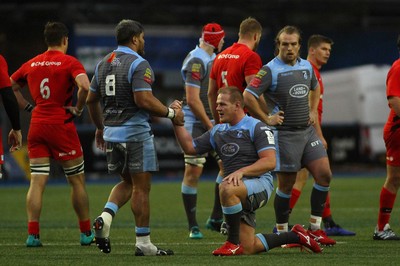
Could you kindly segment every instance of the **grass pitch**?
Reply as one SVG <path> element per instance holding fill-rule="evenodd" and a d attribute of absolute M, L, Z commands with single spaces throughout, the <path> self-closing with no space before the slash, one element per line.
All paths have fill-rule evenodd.
<path fill-rule="evenodd" d="M 0 227 L 0 265 L 180 265 L 330 265 L 398 265 L 400 260 L 400 241 L 373 241 L 372 236 L 377 218 L 380 191 L 385 176 L 371 177 L 354 177 L 346 176 L 333 179 L 331 187 L 331 206 L 334 219 L 344 228 L 355 231 L 357 235 L 353 237 L 333 237 L 338 243 L 333 247 L 326 247 L 322 254 L 308 254 L 296 248 L 290 249 L 276 248 L 260 255 L 229 257 L 214 257 L 210 253 L 225 241 L 225 237 L 219 234 L 205 229 L 204 225 L 210 213 L 213 200 L 213 182 L 208 180 L 201 181 L 199 187 L 197 216 L 204 238 L 200 240 L 192 240 L 188 238 L 188 231 L 180 191 L 180 182 L 153 182 L 151 197 L 151 239 L 157 246 L 173 249 L 176 255 L 165 257 L 134 257 L 135 236 L 133 216 L 128 205 L 121 208 L 113 222 L 111 234 L 112 253 L 102 254 L 95 246 L 83 247 L 79 245 L 79 231 L 77 221 L 70 202 L 70 190 L 68 185 L 48 185 L 45 192 L 41 220 L 41 239 L 44 246 L 40 248 L 26 248 L 25 243 L 27 235 L 25 200 L 28 185 L 8 186 L 0 185 L 0 200 L 1 204 Z M 91 217 L 95 218 L 102 210 L 113 184 L 87 184 L 90 199 Z M 309 198 L 313 180 L 309 180 L 290 219 L 291 224 L 298 223 L 307 225 L 309 214 Z M 271 232 L 274 225 L 273 201 L 271 199 L 268 204 L 257 212 L 257 232 Z M 399 213 L 395 205 L 391 220 L 392 229 L 400 234 Z"/>

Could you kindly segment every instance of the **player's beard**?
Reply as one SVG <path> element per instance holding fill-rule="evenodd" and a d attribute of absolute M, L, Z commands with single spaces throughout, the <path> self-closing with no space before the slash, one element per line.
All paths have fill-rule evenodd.
<path fill-rule="evenodd" d="M 145 49 L 144 51 L 145 46 L 144 48 L 144 43 L 141 42 L 139 48 L 138 46 L 138 51 L 137 52 L 139 55 L 144 56 L 145 54 Z"/>
<path fill-rule="evenodd" d="M 257 51 L 258 45 L 259 47 L 259 42 L 257 42 L 254 44 L 253 51 Z"/>

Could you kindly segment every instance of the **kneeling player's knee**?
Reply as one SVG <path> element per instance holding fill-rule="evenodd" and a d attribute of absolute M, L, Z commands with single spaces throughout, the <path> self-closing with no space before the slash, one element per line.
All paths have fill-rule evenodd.
<path fill-rule="evenodd" d="M 222 182 L 221 184 L 220 182 L 219 188 L 219 192 L 220 196 L 225 198 L 230 197 L 233 193 L 232 184 L 228 184 L 227 182 Z"/>

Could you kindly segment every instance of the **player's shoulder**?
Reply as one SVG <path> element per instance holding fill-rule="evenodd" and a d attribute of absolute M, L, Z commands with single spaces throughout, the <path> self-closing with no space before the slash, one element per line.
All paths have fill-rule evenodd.
<path fill-rule="evenodd" d="M 298 60 L 299 64 L 302 65 L 309 67 L 313 68 L 312 67 L 312 64 L 307 60 L 299 57 Z"/>
<path fill-rule="evenodd" d="M 398 59 L 397 60 L 393 62 L 392 67 L 393 68 L 395 68 L 400 69 L 400 58 Z"/>
<path fill-rule="evenodd" d="M 258 126 L 261 127 L 265 125 L 266 127 L 266 124 L 257 118 L 250 116 L 246 116 L 247 121 L 245 122 L 249 124 L 250 124 L 254 127 Z"/>
<path fill-rule="evenodd" d="M 0 62 L 2 65 L 6 64 L 6 61 L 4 57 L 0 54 Z"/>

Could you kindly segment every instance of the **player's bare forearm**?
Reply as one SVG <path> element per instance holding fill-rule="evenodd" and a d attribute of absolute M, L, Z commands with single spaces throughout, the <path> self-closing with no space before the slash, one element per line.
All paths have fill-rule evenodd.
<path fill-rule="evenodd" d="M 320 88 L 319 86 L 314 90 L 310 90 L 309 96 L 309 100 L 310 112 L 317 112 L 318 105 L 320 100 Z"/>
<path fill-rule="evenodd" d="M 192 138 L 185 128 L 182 126 L 180 126 L 174 125 L 174 130 L 176 137 L 177 140 L 184 153 L 190 155 L 196 155 L 196 151 L 193 146 Z"/>
<path fill-rule="evenodd" d="M 191 110 L 197 119 L 201 121 L 204 126 L 208 129 L 212 128 L 213 125 L 207 115 L 203 105 L 201 101 L 200 100 L 198 101 L 194 101 L 188 104 Z"/>
<path fill-rule="evenodd" d="M 398 117 L 400 117 L 400 97 L 395 96 L 391 96 L 388 100 L 390 108 L 395 112 Z"/>
<path fill-rule="evenodd" d="M 103 118 L 102 109 L 100 103 L 100 99 L 98 95 L 97 94 L 90 91 L 86 100 L 87 108 L 88 106 L 89 115 L 91 118 L 97 129 L 103 129 L 104 127 L 103 122 Z"/>
<path fill-rule="evenodd" d="M 209 82 L 208 92 L 207 94 L 209 106 L 214 120 L 216 125 L 217 124 L 219 123 L 219 116 L 217 111 L 216 110 L 217 91 L 217 88 L 216 81 L 212 79 L 210 79 Z"/>
<path fill-rule="evenodd" d="M 243 92 L 245 106 L 251 115 L 262 121 L 267 124 L 268 124 L 268 116 L 266 113 L 265 114 L 260 106 L 260 104 L 259 99 L 258 99 L 252 94 L 246 91 Z"/>

